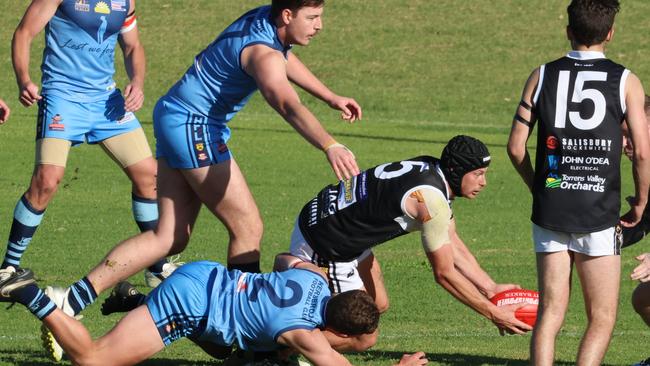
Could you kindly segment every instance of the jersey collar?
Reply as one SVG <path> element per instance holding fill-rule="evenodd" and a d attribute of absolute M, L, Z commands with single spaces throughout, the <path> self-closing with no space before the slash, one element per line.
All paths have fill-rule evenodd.
<path fill-rule="evenodd" d="M 569 58 L 580 60 L 599 59 L 601 59 L 606 58 L 603 52 L 597 51 L 583 51 L 571 50 L 567 55 L 568 59 Z"/>

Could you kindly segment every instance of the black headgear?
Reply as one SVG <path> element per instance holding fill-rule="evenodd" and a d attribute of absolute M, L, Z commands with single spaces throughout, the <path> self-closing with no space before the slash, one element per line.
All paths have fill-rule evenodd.
<path fill-rule="evenodd" d="M 440 161 L 441 168 L 453 192 L 457 196 L 461 196 L 461 184 L 463 176 L 467 173 L 474 170 L 486 167 L 489 165 L 491 159 L 487 147 L 479 140 L 469 136 L 459 135 L 452 138 L 443 149 Z"/>

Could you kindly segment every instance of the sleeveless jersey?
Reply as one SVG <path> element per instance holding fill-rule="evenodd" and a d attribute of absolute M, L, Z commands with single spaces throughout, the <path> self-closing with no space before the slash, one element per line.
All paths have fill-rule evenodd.
<path fill-rule="evenodd" d="M 624 67 L 609 60 L 600 52 L 581 52 L 573 51 L 567 56 L 540 67 L 540 80 L 533 100 L 539 123 L 537 141 L 532 220 L 536 224 L 547 229 L 575 233 L 595 232 L 616 225 L 619 219 L 620 201 L 620 160 L 622 148 L 621 125 L 626 109 L 624 99 L 625 81 L 629 72 Z"/>
<path fill-rule="evenodd" d="M 167 93 L 167 99 L 179 104 L 191 112 L 207 117 L 207 124 L 225 124 L 243 107 L 258 88 L 255 80 L 243 70 L 240 59 L 241 52 L 248 46 L 259 44 L 263 44 L 286 55 L 290 48 L 283 45 L 277 37 L 277 29 L 270 16 L 270 6 L 262 6 L 246 13 L 224 30 L 212 44 L 195 57 L 194 63 L 185 74 Z"/>
<path fill-rule="evenodd" d="M 276 341 L 281 334 L 290 330 L 323 328 L 325 319 L 325 306 L 331 295 L 325 279 L 318 274 L 307 270 L 298 269 L 260 274 L 244 273 L 238 270 L 227 271 L 219 264 L 211 280 L 211 297 L 208 320 L 205 330 L 200 338 L 218 344 L 232 344 L 236 341 L 243 350 L 268 351 L 280 348 Z"/>
<path fill-rule="evenodd" d="M 42 73 L 42 94 L 59 96 L 67 100 L 82 101 L 95 101 L 107 98 L 115 90 L 114 73 L 115 47 L 120 30 L 125 21 L 130 5 L 130 0 L 63 0 L 56 12 L 45 28 L 45 47 L 43 52 Z"/>
<path fill-rule="evenodd" d="M 319 256 L 331 261 L 349 261 L 357 257 L 365 250 L 407 233 L 409 228 L 416 221 L 405 214 L 404 205 L 409 194 L 419 189 L 432 189 L 449 202 L 449 195 L 445 178 L 439 167 L 438 160 L 429 156 L 421 156 L 403 161 L 383 164 L 367 170 L 352 178 L 326 187 L 314 198 L 304 206 L 299 215 L 299 227 L 306 241 Z"/>

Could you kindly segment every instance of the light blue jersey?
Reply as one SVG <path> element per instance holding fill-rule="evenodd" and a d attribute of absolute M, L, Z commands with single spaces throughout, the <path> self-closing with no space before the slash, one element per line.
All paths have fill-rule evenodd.
<path fill-rule="evenodd" d="M 165 159 L 170 167 L 180 169 L 193 169 L 221 163 L 233 157 L 227 145 L 231 133 L 227 123 L 247 102 L 258 87 L 254 79 L 243 70 L 240 59 L 241 53 L 248 46 L 262 44 L 281 52 L 286 56 L 291 46 L 285 47 L 278 38 L 277 29 L 270 15 L 270 6 L 262 6 L 246 13 L 228 27 L 204 50 L 196 56 L 193 64 L 179 81 L 159 100 L 154 109 L 154 130 L 156 138 L 156 155 L 158 159 Z"/>
<path fill-rule="evenodd" d="M 325 306 L 331 295 L 325 278 L 313 272 L 299 269 L 261 274 L 244 273 L 238 270 L 229 271 L 218 263 L 204 261 L 187 264 L 177 270 L 148 296 L 146 304 L 155 322 L 162 339 L 166 345 L 184 336 L 221 345 L 238 344 L 240 348 L 248 350 L 268 351 L 280 348 L 276 341 L 281 334 L 290 330 L 323 328 L 325 320 Z"/>
<path fill-rule="evenodd" d="M 55 95 L 66 99 L 80 102 L 104 100 L 115 90 L 115 83 L 113 79 L 115 48 L 119 33 L 125 21 L 131 0 L 63 0 L 56 12 L 45 28 L 45 45 L 42 66 L 42 94 L 47 95 Z"/>
<path fill-rule="evenodd" d="M 191 113 L 207 117 L 204 123 L 225 125 L 243 107 L 258 88 L 255 80 L 243 70 L 240 59 L 241 53 L 248 46 L 262 44 L 279 51 L 286 55 L 290 48 L 283 45 L 277 36 L 277 29 L 270 15 L 270 6 L 262 6 L 246 13 L 228 27 L 204 50 L 196 56 L 193 64 L 184 75 L 168 92 L 164 98 L 166 101 L 179 104 Z M 224 129 L 222 138 L 226 143 L 230 135 L 229 129 Z"/>

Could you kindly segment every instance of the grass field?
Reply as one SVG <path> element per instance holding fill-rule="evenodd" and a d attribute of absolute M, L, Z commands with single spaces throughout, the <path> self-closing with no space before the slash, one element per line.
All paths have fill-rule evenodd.
<path fill-rule="evenodd" d="M 498 282 L 516 282 L 527 288 L 536 288 L 534 257 L 530 236 L 530 196 L 506 157 L 505 148 L 513 112 L 525 81 L 533 67 L 562 55 L 568 48 L 564 33 L 567 1 L 551 0 L 520 1 L 394 0 L 349 0 L 327 2 L 324 32 L 307 47 L 294 50 L 314 73 L 338 93 L 355 97 L 364 109 L 364 120 L 351 126 L 337 120 L 338 114 L 305 94 L 304 101 L 338 139 L 354 151 L 361 167 L 423 154 L 438 155 L 447 139 L 459 133 L 471 134 L 487 142 L 493 157 L 487 188 L 476 201 L 459 200 L 453 205 L 460 234 L 483 266 Z M 355 365 L 387 365 L 403 353 L 423 350 L 434 365 L 527 365 L 529 336 L 500 337 L 492 324 L 458 302 L 433 281 L 432 273 L 420 248 L 418 234 L 395 240 L 375 250 L 382 264 L 391 302 L 390 310 L 382 319 L 380 341 L 371 351 L 349 357 Z M 138 232 L 131 218 L 128 180 L 97 146 L 84 146 L 73 149 L 64 179 L 22 263 L 35 271 L 41 284 L 67 285 L 86 274 L 118 241 Z M 229 144 L 248 180 L 265 222 L 262 256 L 263 269 L 270 270 L 273 254 L 287 249 L 293 222 L 301 206 L 326 184 L 335 180 L 323 155 L 308 145 L 257 96 L 231 123 L 234 136 Z M 243 11 L 263 3 L 259 1 L 194 0 L 148 0 L 138 2 L 139 26 L 148 57 L 147 101 L 138 115 L 153 145 L 151 111 L 155 102 L 184 72 L 196 54 Z M 25 109 L 18 104 L 10 57 L 10 39 L 28 1 L 11 1 L 3 4 L 0 32 L 0 95 L 14 107 L 11 121 L 0 129 L 0 238 L 7 238 L 15 202 L 28 186 L 33 162 L 35 108 Z M 635 284 L 627 278 L 635 263 L 634 257 L 648 247 L 642 243 L 625 251 L 618 323 L 605 363 L 609 365 L 629 365 L 650 355 L 650 330 L 638 319 L 628 302 Z M 650 1 L 626 0 L 618 18 L 614 42 L 608 49 L 608 56 L 632 69 L 643 80 L 650 79 L 650 47 L 645 16 L 650 10 Z M 21 305 L 8 310 L 0 309 L 0 365 L 50 365 L 40 348 L 39 324 Z M 204 209 L 182 260 L 225 260 L 227 235 L 222 225 Z M 585 322 L 581 293 L 575 290 L 564 327 L 557 340 L 557 364 L 572 365 Z M 219 365 L 183 340 L 144 365 Z M 102 317 L 97 304 L 84 312 L 84 322 L 94 336 L 103 334 L 118 320 L 118 316 Z M 42 40 L 40 35 L 32 49 L 33 80 L 38 80 Z M 631 192 L 628 162 L 624 162 L 625 193 Z M 125 85 L 124 69 L 118 61 L 118 84 Z M 144 285 L 141 274 L 133 278 L 135 284 Z"/>

